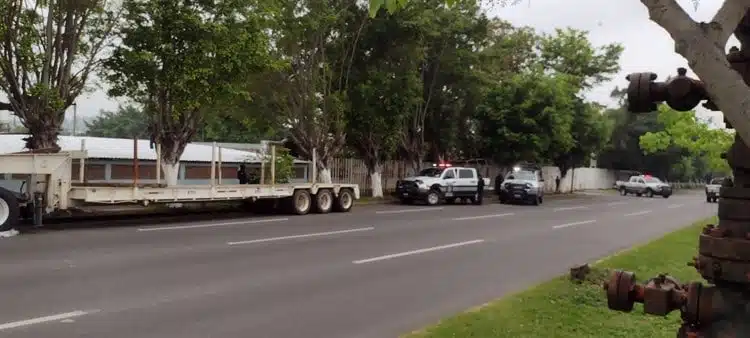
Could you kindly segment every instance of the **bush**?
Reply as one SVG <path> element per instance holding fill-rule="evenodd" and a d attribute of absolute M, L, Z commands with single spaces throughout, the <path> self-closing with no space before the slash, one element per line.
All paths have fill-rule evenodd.
<path fill-rule="evenodd" d="M 294 158 L 290 153 L 289 149 L 276 146 L 275 171 L 275 184 L 282 184 L 289 183 L 292 177 L 294 169 Z M 270 162 L 272 157 L 268 154 L 264 161 L 264 184 L 271 184 Z M 260 184 L 260 179 L 261 173 L 259 169 L 248 169 L 249 181 L 250 184 Z"/>

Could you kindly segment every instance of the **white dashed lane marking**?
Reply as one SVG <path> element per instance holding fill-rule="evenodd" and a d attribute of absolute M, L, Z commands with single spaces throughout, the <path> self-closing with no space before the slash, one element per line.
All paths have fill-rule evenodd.
<path fill-rule="evenodd" d="M 341 234 L 374 230 L 374 227 L 367 227 L 363 228 L 359 228 L 325 232 L 303 234 L 297 235 L 284 236 L 258 239 L 242 241 L 227 242 L 228 245 L 233 245 L 250 244 L 268 242 L 284 240 L 326 236 Z"/>
<path fill-rule="evenodd" d="M 557 225 L 552 227 L 554 229 L 558 229 L 570 227 L 587 224 L 595 223 L 597 221 L 595 220 L 585 220 L 587 221 L 582 221 L 569 223 Z"/>
<path fill-rule="evenodd" d="M 496 218 L 500 217 L 511 216 L 515 214 L 513 213 L 504 213 L 500 214 L 482 215 L 475 216 L 471 216 L 455 218 L 451 219 L 454 221 L 473 220 L 481 219 Z"/>
<path fill-rule="evenodd" d="M 352 263 L 357 264 L 361 264 L 387 260 L 412 255 L 425 253 L 435 251 L 458 247 L 481 243 L 485 241 L 484 239 L 478 239 L 469 241 L 455 243 L 438 246 L 431 247 L 409 251 L 399 253 L 391 254 L 353 261 Z"/>
<path fill-rule="evenodd" d="M 623 215 L 625 216 L 638 216 L 647 214 L 653 212 L 650 210 L 646 210 L 644 211 L 636 212 Z"/>

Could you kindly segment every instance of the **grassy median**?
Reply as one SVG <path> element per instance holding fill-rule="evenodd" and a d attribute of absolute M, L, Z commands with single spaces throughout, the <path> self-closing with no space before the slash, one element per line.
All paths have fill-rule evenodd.
<path fill-rule="evenodd" d="M 607 276 L 609 268 L 618 268 L 635 272 L 639 282 L 665 272 L 677 277 L 682 283 L 701 278 L 693 268 L 686 266 L 686 262 L 697 253 L 697 241 L 700 230 L 705 224 L 718 222 L 715 217 L 695 223 L 687 228 L 671 233 L 660 239 L 607 258 L 592 266 L 592 271 L 587 280 L 579 284 L 571 281 L 568 276 L 560 277 L 529 289 L 445 320 L 434 326 L 404 336 L 409 338 L 424 337 L 447 338 L 534 337 L 573 337 L 577 338 L 590 337 L 674 337 L 680 322 L 678 311 L 665 318 L 643 314 L 642 306 L 638 304 L 632 313 L 615 312 L 608 309 L 602 283 Z"/>

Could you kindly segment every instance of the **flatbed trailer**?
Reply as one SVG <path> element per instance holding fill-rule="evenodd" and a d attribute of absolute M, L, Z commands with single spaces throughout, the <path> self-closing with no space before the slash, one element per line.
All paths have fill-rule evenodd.
<path fill-rule="evenodd" d="M 350 211 L 355 201 L 360 198 L 359 186 L 355 184 L 316 183 L 314 179 L 309 183 L 271 184 L 216 184 L 215 174 L 215 158 L 211 163 L 213 184 L 164 186 L 160 184 L 139 185 L 136 178 L 132 184 L 89 184 L 83 181 L 86 155 L 83 143 L 82 150 L 53 153 L 16 153 L 0 155 L 0 173 L 23 175 L 28 175 L 20 191 L 16 192 L 0 187 L 0 231 L 12 230 L 22 219 L 27 219 L 40 226 L 44 217 L 51 214 L 72 210 L 94 210 L 98 207 L 117 205 L 139 205 L 145 207 L 154 204 L 204 202 L 243 201 L 262 209 L 279 208 L 291 214 L 302 215 L 312 212 L 321 213 Z M 72 165 L 75 160 L 80 161 L 78 183 L 73 180 Z M 312 162 L 312 177 L 316 175 L 315 158 Z M 272 154 L 271 173 L 275 161 Z"/>

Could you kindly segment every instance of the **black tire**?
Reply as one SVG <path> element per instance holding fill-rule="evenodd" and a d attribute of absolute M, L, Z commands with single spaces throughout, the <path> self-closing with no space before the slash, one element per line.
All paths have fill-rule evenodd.
<path fill-rule="evenodd" d="M 8 231 L 14 229 L 18 225 L 20 218 L 20 210 L 19 203 L 15 195 L 9 191 L 3 188 L 0 188 L 0 232 Z"/>
<path fill-rule="evenodd" d="M 334 203 L 334 199 L 332 191 L 328 189 L 320 189 L 315 196 L 314 201 L 314 209 L 316 213 L 326 214 L 332 211 Z"/>
<path fill-rule="evenodd" d="M 537 206 L 540 204 L 539 197 L 535 195 L 534 195 L 532 200 L 531 203 L 532 205 Z"/>
<path fill-rule="evenodd" d="M 622 196 L 626 196 L 627 194 L 627 192 L 625 188 L 623 187 L 620 188 L 620 193 Z"/>
<path fill-rule="evenodd" d="M 653 190 L 651 189 L 647 189 L 646 192 L 646 196 L 650 198 L 653 198 L 654 194 Z"/>
<path fill-rule="evenodd" d="M 441 194 L 439 190 L 433 188 L 428 192 L 426 198 L 425 196 L 425 200 L 426 204 L 431 206 L 435 205 L 439 205 L 441 200 Z"/>
<path fill-rule="evenodd" d="M 666 194 L 668 195 L 662 195 L 662 197 L 666 199 L 670 197 L 672 195 Z"/>
<path fill-rule="evenodd" d="M 334 211 L 339 212 L 349 212 L 352 208 L 354 204 L 354 196 L 353 192 L 349 189 L 341 189 L 338 194 L 333 205 Z"/>
<path fill-rule="evenodd" d="M 303 215 L 308 214 L 313 204 L 311 195 L 309 191 L 303 189 L 299 189 L 295 190 L 289 202 L 291 204 L 289 208 L 292 214 Z"/>

